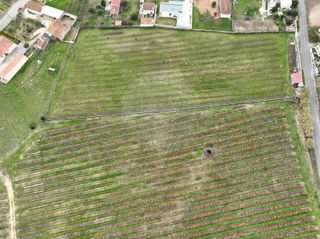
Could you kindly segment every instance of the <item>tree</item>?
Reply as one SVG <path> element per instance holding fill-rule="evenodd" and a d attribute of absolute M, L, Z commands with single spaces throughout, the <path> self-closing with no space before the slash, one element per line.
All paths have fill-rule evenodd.
<path fill-rule="evenodd" d="M 104 9 L 106 6 L 106 1 L 105 0 L 101 0 L 101 4 L 100 4 Z"/>
<path fill-rule="evenodd" d="M 130 20 L 135 21 L 139 20 L 138 19 L 138 14 L 137 13 L 133 13 L 132 15 L 131 13 Z"/>
<path fill-rule="evenodd" d="M 213 8 L 216 8 L 217 4 L 216 1 L 213 1 L 211 4 L 212 9 Z"/>

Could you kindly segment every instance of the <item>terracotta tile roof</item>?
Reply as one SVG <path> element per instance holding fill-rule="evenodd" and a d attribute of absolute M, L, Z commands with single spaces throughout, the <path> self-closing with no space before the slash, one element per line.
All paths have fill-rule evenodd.
<path fill-rule="evenodd" d="M 232 10 L 232 4 L 231 0 L 220 0 L 219 3 L 219 9 L 221 14 L 231 14 Z"/>
<path fill-rule="evenodd" d="M 17 53 L 11 57 L 4 63 L 0 65 L 0 82 L 7 84 L 17 73 L 23 66 L 27 61 L 28 59 L 25 55 L 18 53 Z"/>
<path fill-rule="evenodd" d="M 150 2 L 147 2 L 143 4 L 143 10 L 154 10 L 155 8 L 155 4 Z"/>
<path fill-rule="evenodd" d="M 118 15 L 120 10 L 120 8 L 121 0 L 111 0 L 110 9 L 111 14 L 114 15 Z"/>
<path fill-rule="evenodd" d="M 25 8 L 27 8 L 34 11 L 41 12 L 43 4 L 40 2 L 36 0 L 32 0 L 28 2 L 25 6 Z"/>
<path fill-rule="evenodd" d="M 293 73 L 291 75 L 291 80 L 292 84 L 299 84 L 303 82 L 301 75 L 297 72 Z"/>
<path fill-rule="evenodd" d="M 12 41 L 5 37 L 4 36 L 0 36 L 0 57 L 4 57 L 10 50 L 10 48 L 11 48 L 15 45 Z"/>
<path fill-rule="evenodd" d="M 65 26 L 62 21 L 58 20 L 55 20 L 57 21 L 52 22 L 49 27 L 48 30 L 49 33 L 54 37 L 62 41 L 64 38 L 66 33 L 65 32 Z"/>

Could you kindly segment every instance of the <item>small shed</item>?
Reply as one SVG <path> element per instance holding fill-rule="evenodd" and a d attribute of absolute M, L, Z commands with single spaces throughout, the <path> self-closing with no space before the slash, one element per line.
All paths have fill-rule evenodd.
<path fill-rule="evenodd" d="M 302 77 L 300 73 L 299 72 L 295 72 L 291 74 L 291 83 L 294 88 L 302 87 L 304 86 Z"/>

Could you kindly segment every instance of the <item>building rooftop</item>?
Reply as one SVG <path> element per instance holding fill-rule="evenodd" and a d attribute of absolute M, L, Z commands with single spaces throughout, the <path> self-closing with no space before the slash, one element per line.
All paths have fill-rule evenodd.
<path fill-rule="evenodd" d="M 16 53 L 9 58 L 9 59 L 2 64 L 0 66 L 0 82 L 7 84 L 17 73 L 24 65 L 28 60 L 28 59 L 24 54 L 18 53 Z"/>
<path fill-rule="evenodd" d="M 143 10 L 154 10 L 155 8 L 155 4 L 150 2 L 147 2 L 143 4 Z"/>
<path fill-rule="evenodd" d="M 291 80 L 292 84 L 299 84 L 303 83 L 302 77 L 300 73 L 299 72 L 295 72 L 291 74 Z"/>
<path fill-rule="evenodd" d="M 64 13 L 65 12 L 59 9 L 55 8 L 54 8 L 46 5 L 42 7 L 42 9 L 41 13 L 44 15 L 51 17 L 51 18 L 60 19 L 63 17 Z"/>
<path fill-rule="evenodd" d="M 219 8 L 220 14 L 224 14 L 229 15 L 232 13 L 232 4 L 231 0 L 219 0 Z"/>
<path fill-rule="evenodd" d="M 39 12 L 41 12 L 43 5 L 42 3 L 36 0 L 32 0 L 28 2 L 25 6 L 25 8 L 27 8 L 34 11 Z"/>
<path fill-rule="evenodd" d="M 0 58 L 4 57 L 5 56 L 10 52 L 13 47 L 16 47 L 16 44 L 12 42 L 12 41 L 7 38 L 3 36 L 0 36 Z"/>
<path fill-rule="evenodd" d="M 177 16 L 180 13 L 182 13 L 183 7 L 183 1 L 171 1 L 167 2 L 164 2 L 160 3 L 160 10 L 159 8 L 160 13 L 163 12 L 170 12 L 175 15 Z"/>

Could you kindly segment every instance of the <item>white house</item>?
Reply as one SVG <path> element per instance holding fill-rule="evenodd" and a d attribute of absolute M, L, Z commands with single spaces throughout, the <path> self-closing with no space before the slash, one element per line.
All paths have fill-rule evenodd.
<path fill-rule="evenodd" d="M 280 6 L 280 8 L 281 10 L 290 9 L 292 4 L 292 0 L 262 0 L 262 8 L 261 6 L 260 11 L 261 15 L 266 16 L 267 16 L 271 15 L 271 11 L 278 3 Z"/>
<path fill-rule="evenodd" d="M 177 20 L 176 26 L 180 28 L 192 29 L 192 10 L 193 2 L 192 0 L 188 0 L 180 1 L 176 0 L 178 1 L 174 1 L 162 2 L 160 4 L 159 15 L 160 17 L 173 18 Z"/>

